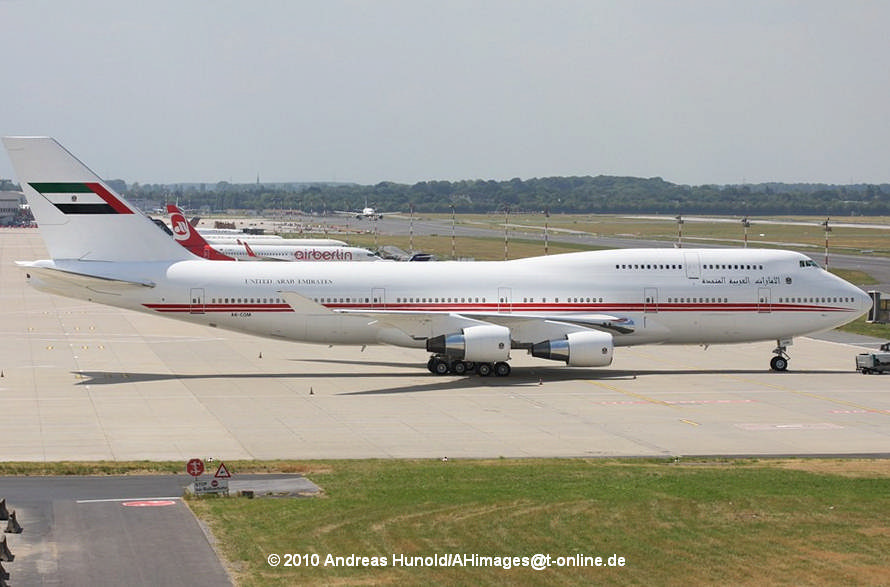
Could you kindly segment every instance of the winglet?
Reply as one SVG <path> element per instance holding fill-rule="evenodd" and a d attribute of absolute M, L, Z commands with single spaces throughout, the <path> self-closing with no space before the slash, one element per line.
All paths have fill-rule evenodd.
<path fill-rule="evenodd" d="M 256 258 L 257 256 L 246 241 L 241 241 L 240 239 L 236 239 L 238 243 L 243 245 L 249 257 L 251 257 Z"/>
<path fill-rule="evenodd" d="M 298 313 L 319 314 L 323 314 L 334 313 L 330 309 L 299 293 L 291 291 L 279 290 L 277 293 L 289 304 L 294 311 Z"/>

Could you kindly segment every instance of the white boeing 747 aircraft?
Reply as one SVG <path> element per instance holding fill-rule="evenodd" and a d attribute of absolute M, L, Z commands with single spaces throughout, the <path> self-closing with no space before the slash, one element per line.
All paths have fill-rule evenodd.
<path fill-rule="evenodd" d="M 534 356 L 581 367 L 601 367 L 611 364 L 614 347 L 642 344 L 708 344 L 777 340 L 770 367 L 779 371 L 787 369 L 786 349 L 793 337 L 830 329 L 855 319 L 869 309 L 871 300 L 862 290 L 827 272 L 806 256 L 789 251 L 750 249 L 638 249 L 583 252 L 498 262 L 378 263 L 220 263 L 198 258 L 177 243 L 57 143 L 49 137 L 9 137 L 3 139 L 52 259 L 18 263 L 36 288 L 56 294 L 261 336 L 324 344 L 386 344 L 425 349 L 432 353 L 427 366 L 434 373 L 510 374 L 510 353 L 526 351 Z"/>

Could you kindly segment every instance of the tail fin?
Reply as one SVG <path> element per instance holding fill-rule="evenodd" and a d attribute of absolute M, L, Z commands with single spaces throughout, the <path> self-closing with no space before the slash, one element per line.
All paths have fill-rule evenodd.
<path fill-rule="evenodd" d="M 4 137 L 3 141 L 52 259 L 74 259 L 92 261 L 156 261 L 192 259 L 191 254 L 176 243 L 147 217 L 110 188 L 96 175 L 51 137 Z"/>
<path fill-rule="evenodd" d="M 171 226 L 174 237 L 181 245 L 194 254 L 212 260 L 235 260 L 234 258 L 219 252 L 210 245 L 191 224 L 187 221 L 179 208 L 173 204 L 167 204 L 167 211 L 170 215 Z"/>

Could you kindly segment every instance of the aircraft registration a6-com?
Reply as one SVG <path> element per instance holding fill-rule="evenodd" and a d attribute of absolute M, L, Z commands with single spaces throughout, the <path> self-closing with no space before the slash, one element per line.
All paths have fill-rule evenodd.
<path fill-rule="evenodd" d="M 788 367 L 787 348 L 793 337 L 830 329 L 855 319 L 868 310 L 872 301 L 862 290 L 824 270 L 806 256 L 790 251 L 753 249 L 642 249 L 581 252 L 498 262 L 372 263 L 241 263 L 200 259 L 181 246 L 50 137 L 5 137 L 5 145 L 52 259 L 18 263 L 36 288 L 56 294 L 261 336 L 315 343 L 361 345 L 384 344 L 425 349 L 431 353 L 427 368 L 434 373 L 508 375 L 510 352 L 518 351 L 580 367 L 602 367 L 611 364 L 614 347 L 644 344 L 709 344 L 776 340 L 770 367 L 781 372 Z"/>

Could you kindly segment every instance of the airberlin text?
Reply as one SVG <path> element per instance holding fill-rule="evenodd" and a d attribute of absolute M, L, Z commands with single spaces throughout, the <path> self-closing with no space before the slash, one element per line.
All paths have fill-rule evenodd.
<path fill-rule="evenodd" d="M 523 556 L 511 556 L 507 555 L 489 556 L 472 553 L 442 553 L 424 556 L 397 554 L 374 556 L 365 556 L 353 554 L 346 556 L 339 556 L 331 554 L 306 553 L 300 554 L 290 553 L 279 555 L 274 553 L 267 556 L 267 561 L 270 566 L 297 567 L 453 567 L 489 567 L 507 570 L 520 567 L 529 567 L 535 570 L 542 570 L 553 567 L 625 567 L 627 563 L 625 557 L 614 554 L 607 556 L 576 554 L 565 556 L 555 556 L 540 553 Z"/>
<path fill-rule="evenodd" d="M 295 278 L 282 278 L 278 279 L 258 278 L 248 278 L 243 281 L 247 285 L 333 285 L 333 280 L 327 279 Z"/>

